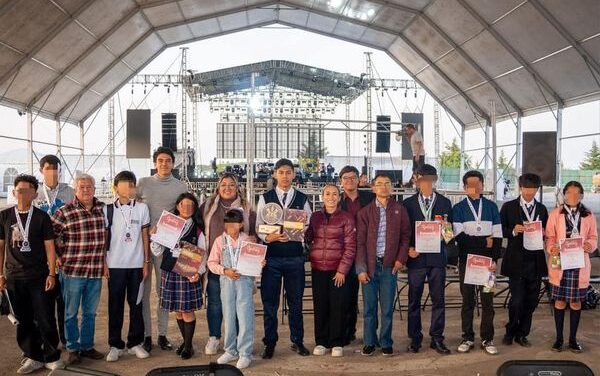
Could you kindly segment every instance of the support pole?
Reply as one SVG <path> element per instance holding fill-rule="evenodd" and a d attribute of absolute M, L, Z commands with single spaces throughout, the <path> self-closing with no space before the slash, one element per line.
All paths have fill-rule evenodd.
<path fill-rule="evenodd" d="M 440 162 L 440 108 L 438 103 L 434 101 L 433 103 L 434 117 L 434 141 L 435 163 L 435 167 L 439 170 L 441 169 Z"/>
<path fill-rule="evenodd" d="M 465 126 L 461 124 L 461 128 L 460 149 L 460 160 L 458 184 L 458 188 L 460 189 L 461 185 L 461 179 L 465 172 L 464 170 L 465 164 L 465 141 L 466 133 Z"/>
<path fill-rule="evenodd" d="M 59 119 L 56 119 L 56 150 L 57 156 L 61 157 L 62 151 L 62 140 L 61 123 Z"/>
<path fill-rule="evenodd" d="M 78 124 L 80 131 L 80 144 L 81 162 L 82 164 L 81 171 L 85 171 L 85 145 L 84 141 L 85 135 L 84 126 L 83 122 L 79 122 Z"/>
<path fill-rule="evenodd" d="M 563 118 L 562 120 L 563 109 L 563 105 L 557 104 L 557 116 L 556 145 L 556 149 L 557 153 L 556 158 L 556 183 L 557 193 L 560 189 L 561 185 L 561 171 L 562 149 L 562 126 Z"/>
<path fill-rule="evenodd" d="M 489 104 L 490 106 L 490 121 L 492 136 L 492 170 L 493 180 L 492 178 L 493 185 L 492 189 L 494 193 L 495 200 L 497 201 L 500 197 L 500 193 L 498 189 L 497 190 L 498 184 L 497 155 L 496 118 L 496 110 L 495 101 L 491 100 Z"/>
<path fill-rule="evenodd" d="M 347 120 L 346 126 L 348 130 L 345 132 L 346 154 L 346 162 L 349 166 L 351 164 L 351 160 L 350 139 L 350 133 L 348 121 L 350 120 L 350 105 L 347 101 L 345 104 L 345 116 L 346 122 Z"/>
<path fill-rule="evenodd" d="M 489 146 L 490 148 L 489 141 L 490 120 L 488 119 L 486 122 L 484 130 L 484 136 L 485 140 L 484 147 L 484 176 L 486 180 L 487 184 L 485 185 L 489 185 L 488 179 L 489 165 Z"/>
<path fill-rule="evenodd" d="M 109 184 L 111 184 L 114 178 L 115 172 L 115 120 L 114 101 L 114 97 L 111 97 L 108 102 L 108 126 L 109 148 Z"/>
<path fill-rule="evenodd" d="M 516 135 L 516 146 L 515 177 L 515 181 L 522 173 L 522 164 L 521 160 L 522 152 L 522 116 L 519 114 L 517 114 Z M 518 183 L 516 180 L 513 184 L 516 193 L 518 194 L 519 188 Z"/>
<path fill-rule="evenodd" d="M 373 132 L 368 132 L 366 136 L 366 143 L 367 165 L 367 175 L 369 180 L 371 180 L 373 176 L 373 167 L 372 152 L 373 154 L 372 145 L 372 133 Z M 368 127 L 369 131 L 373 130 L 372 119 L 372 90 L 370 86 L 366 89 L 367 109 L 367 115 Z M 373 78 L 372 67 L 371 52 L 365 52 L 366 61 L 367 77 L 368 83 Z"/>
<path fill-rule="evenodd" d="M 255 205 L 253 180 L 254 182 L 254 162 L 256 146 L 255 143 L 255 116 L 253 107 L 249 104 L 248 113 L 248 124 L 246 128 L 246 145 L 245 143 L 246 150 L 247 162 L 246 185 L 246 194 L 248 202 Z M 253 103 L 253 97 L 255 93 L 255 77 L 256 73 L 252 71 L 251 78 L 251 90 L 250 103 Z"/>
<path fill-rule="evenodd" d="M 182 181 L 188 181 L 188 164 L 189 134 L 187 124 L 187 91 L 185 87 L 182 83 L 181 88 L 182 91 L 181 96 L 181 107 L 182 111 L 181 118 L 182 131 L 181 166 L 180 177 Z M 187 55 L 188 47 L 181 47 L 182 58 L 180 75 L 183 77 L 186 73 L 187 69 Z"/>
<path fill-rule="evenodd" d="M 33 127 L 32 112 L 28 109 L 26 113 L 27 129 L 27 148 L 28 152 L 27 161 L 28 172 L 32 175 L 34 174 L 33 157 Z"/>

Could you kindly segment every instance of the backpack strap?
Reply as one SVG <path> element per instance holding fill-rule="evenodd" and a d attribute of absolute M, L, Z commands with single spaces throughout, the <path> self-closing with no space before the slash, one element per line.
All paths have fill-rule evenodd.
<path fill-rule="evenodd" d="M 108 225 L 107 228 L 106 242 L 105 247 L 107 251 L 110 249 L 111 240 L 112 236 L 112 229 L 114 210 L 114 204 L 112 203 L 106 205 L 106 217 Z"/>

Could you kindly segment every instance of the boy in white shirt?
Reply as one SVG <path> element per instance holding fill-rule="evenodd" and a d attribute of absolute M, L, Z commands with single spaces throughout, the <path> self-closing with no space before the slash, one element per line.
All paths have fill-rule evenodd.
<path fill-rule="evenodd" d="M 148 207 L 143 203 L 135 201 L 136 177 L 131 171 L 123 171 L 115 175 L 113 189 L 118 197 L 115 202 L 104 207 L 108 232 L 107 244 L 108 248 L 106 259 L 109 270 L 108 288 L 109 334 L 109 342 L 110 350 L 106 358 L 108 362 L 117 361 L 125 352 L 126 345 L 129 353 L 141 359 L 146 358 L 150 355 L 142 346 L 144 339 L 144 324 L 142 310 L 143 281 L 147 276 L 149 269 L 149 235 L 150 219 Z M 122 340 L 121 333 L 123 324 L 125 297 L 127 297 L 130 315 L 127 343 Z"/>

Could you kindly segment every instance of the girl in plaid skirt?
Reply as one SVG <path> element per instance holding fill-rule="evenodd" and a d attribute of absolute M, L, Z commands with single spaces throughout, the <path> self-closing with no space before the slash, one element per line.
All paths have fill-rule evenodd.
<path fill-rule="evenodd" d="M 587 287 L 589 283 L 591 267 L 589 256 L 597 247 L 597 235 L 596 220 L 594 216 L 581 202 L 584 190 L 579 182 L 571 181 L 563 188 L 564 205 L 553 210 L 550 215 L 546 229 L 546 249 L 549 254 L 548 271 L 552 297 L 554 301 L 554 315 L 556 330 L 556 340 L 552 347 L 553 351 L 560 352 L 563 348 L 563 331 L 565 312 L 568 305 L 570 309 L 570 331 L 568 348 L 573 352 L 580 353 L 583 349 L 576 337 L 581 314 L 581 304 L 585 299 Z M 584 263 L 582 268 L 562 270 L 563 265 L 560 261 L 560 241 L 568 238 L 582 238 Z"/>
<path fill-rule="evenodd" d="M 206 270 L 206 263 L 205 240 L 203 233 L 203 224 L 201 218 L 198 214 L 198 201 L 192 193 L 183 193 L 177 198 L 174 213 L 187 221 L 180 240 L 195 245 L 202 250 L 203 254 L 202 262 L 197 273 L 190 276 L 185 277 L 173 271 L 181 250 L 177 247 L 173 249 L 164 249 L 161 265 L 162 272 L 160 298 L 160 308 L 176 313 L 177 323 L 184 341 L 175 352 L 183 359 L 188 359 L 193 355 L 194 351 L 192 344 L 196 321 L 194 312 L 202 308 L 202 285 L 200 277 Z"/>

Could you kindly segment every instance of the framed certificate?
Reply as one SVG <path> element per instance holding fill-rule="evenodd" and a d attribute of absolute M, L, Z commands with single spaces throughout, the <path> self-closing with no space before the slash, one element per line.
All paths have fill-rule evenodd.
<path fill-rule="evenodd" d="M 418 253 L 441 253 L 441 223 L 436 221 L 417 221 L 415 228 L 415 248 Z"/>

